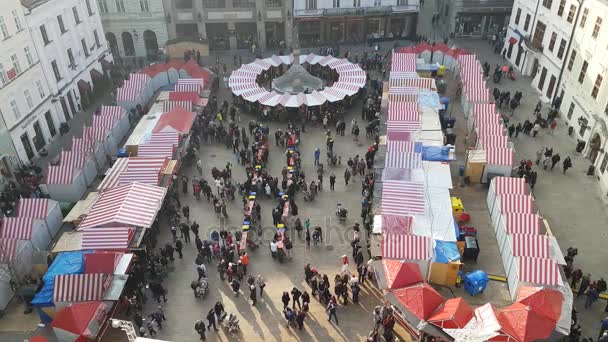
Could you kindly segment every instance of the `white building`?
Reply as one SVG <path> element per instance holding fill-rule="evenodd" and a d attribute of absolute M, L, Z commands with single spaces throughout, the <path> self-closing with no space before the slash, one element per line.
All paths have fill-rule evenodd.
<path fill-rule="evenodd" d="M 608 21 L 608 0 L 586 0 L 583 5 L 567 60 L 560 86 L 560 91 L 563 100 L 560 108 L 561 116 L 569 127 L 573 127 L 573 137 L 586 141 L 586 146 L 583 153 L 595 167 L 595 173 L 604 192 L 608 191 L 608 174 L 606 170 L 608 166 L 608 131 L 607 127 L 608 103 L 608 90 L 606 86 L 608 75 Z"/>
<path fill-rule="evenodd" d="M 39 151 L 57 135 L 60 122 L 56 106 L 52 102 L 52 94 L 43 70 L 44 66 L 38 55 L 35 43 L 30 34 L 21 4 L 18 0 L 3 0 L 0 12 L 0 81 L 0 115 L 3 119 L 0 123 L 0 168 L 2 175 L 10 177 L 10 172 L 18 166 L 20 161 L 26 162 L 38 155 Z"/>
<path fill-rule="evenodd" d="M 25 22 L 33 38 L 35 47 L 54 102 L 62 114 L 62 121 L 67 121 L 91 102 L 92 92 L 97 83 L 103 80 L 108 65 L 113 59 L 105 41 L 99 10 L 95 0 L 21 0 L 25 13 Z"/>
<path fill-rule="evenodd" d="M 533 77 L 532 86 L 539 92 L 541 100 L 550 103 L 557 94 L 557 85 L 567 52 L 568 44 L 579 9 L 579 0 L 518 0 L 515 1 L 503 50 L 508 60 L 524 75 L 529 75 Z"/>
<path fill-rule="evenodd" d="M 134 58 L 155 61 L 158 57 L 159 48 L 163 48 L 168 38 L 167 24 L 162 0 L 97 0 L 106 38 L 115 59 L 129 60 Z"/>
<path fill-rule="evenodd" d="M 301 47 L 319 44 L 348 43 L 399 38 L 413 38 L 416 34 L 416 29 L 420 0 L 302 0 L 294 1 L 294 24 L 297 28 Z"/>

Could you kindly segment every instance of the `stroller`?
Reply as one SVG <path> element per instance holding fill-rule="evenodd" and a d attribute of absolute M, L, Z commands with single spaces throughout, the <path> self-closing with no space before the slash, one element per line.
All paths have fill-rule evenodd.
<path fill-rule="evenodd" d="M 336 210 L 336 215 L 338 218 L 340 223 L 343 224 L 345 223 L 347 216 L 348 212 L 349 211 L 340 204 L 338 204 Z"/>
<path fill-rule="evenodd" d="M 206 278 L 203 278 L 199 281 L 194 281 L 191 283 L 191 287 L 194 293 L 195 298 L 203 298 L 207 295 L 209 291 L 208 286 L 208 282 Z"/>
<path fill-rule="evenodd" d="M 235 314 L 233 313 L 228 314 L 224 312 L 220 319 L 221 322 L 224 327 L 225 328 L 230 332 L 236 332 L 240 330 L 239 321 Z"/>

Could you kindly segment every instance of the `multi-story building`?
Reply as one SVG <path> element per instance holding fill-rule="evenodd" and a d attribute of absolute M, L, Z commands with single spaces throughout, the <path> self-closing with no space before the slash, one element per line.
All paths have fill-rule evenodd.
<path fill-rule="evenodd" d="M 46 75 L 43 71 L 44 66 L 38 55 L 35 41 L 31 37 L 24 14 L 23 8 L 19 0 L 3 0 L 0 16 L 0 70 L 0 170 L 3 176 L 10 176 L 10 172 L 18 166 L 21 161 L 26 162 L 35 157 L 58 133 L 58 127 L 61 121 L 53 101 L 52 92 L 49 88 Z"/>
<path fill-rule="evenodd" d="M 297 28 L 299 40 L 302 46 L 342 43 L 356 43 L 368 41 L 402 38 L 413 38 L 416 34 L 416 26 L 420 0 L 302 0 L 294 2 L 294 24 Z"/>
<path fill-rule="evenodd" d="M 539 93 L 542 101 L 551 102 L 558 93 L 557 88 L 568 53 L 568 43 L 573 32 L 578 16 L 580 5 L 579 0 L 541 0 L 533 1 L 519 0 L 514 3 L 513 12 L 506 37 L 504 49 L 506 57 L 522 74 L 533 76 L 532 85 Z"/>
<path fill-rule="evenodd" d="M 159 50 L 164 47 L 168 37 L 166 18 L 162 0 L 96 0 L 98 5 L 106 38 L 115 60 L 123 60 L 127 61 L 135 59 L 151 62 L 156 60 L 159 56 Z"/>
<path fill-rule="evenodd" d="M 163 0 L 166 12 L 165 19 L 168 26 L 169 38 L 195 38 L 208 39 L 211 50 L 232 49 L 257 49 L 276 48 L 280 46 L 282 41 L 285 47 L 291 46 L 293 29 L 292 24 L 292 1 L 282 0 Z"/>
<path fill-rule="evenodd" d="M 434 41 L 440 41 L 450 37 L 455 37 L 485 36 L 502 33 L 504 29 L 508 24 L 514 0 L 420 0 L 420 11 L 417 30 L 418 35 Z"/>
<path fill-rule="evenodd" d="M 44 76 L 48 84 L 53 103 L 57 106 L 62 115 L 61 121 L 67 121 L 92 101 L 92 93 L 97 84 L 102 84 L 109 64 L 113 59 L 103 35 L 103 30 L 97 2 L 93 0 L 21 0 L 25 13 L 25 24 L 33 40 L 33 45 L 40 60 Z"/>

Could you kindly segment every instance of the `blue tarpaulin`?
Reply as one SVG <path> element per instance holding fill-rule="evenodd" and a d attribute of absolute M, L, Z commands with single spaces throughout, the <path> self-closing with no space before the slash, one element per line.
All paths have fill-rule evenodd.
<path fill-rule="evenodd" d="M 422 160 L 427 161 L 450 161 L 450 152 L 451 148 L 446 146 L 423 146 L 422 151 Z"/>
<path fill-rule="evenodd" d="M 44 284 L 41 290 L 37 293 L 32 301 L 32 304 L 41 306 L 52 305 L 55 276 L 57 275 L 72 274 L 80 274 L 84 273 L 84 256 L 85 252 L 78 251 L 76 252 L 66 252 L 58 254 L 50 267 L 43 277 Z"/>
<path fill-rule="evenodd" d="M 449 241 L 435 240 L 435 261 L 441 263 L 456 262 L 460 260 L 460 254 L 458 250 L 456 242 Z"/>
<path fill-rule="evenodd" d="M 425 108 L 442 109 L 445 107 L 440 103 L 440 99 L 437 93 L 438 92 L 428 91 L 420 91 L 418 94 L 418 100 L 419 106 Z"/>

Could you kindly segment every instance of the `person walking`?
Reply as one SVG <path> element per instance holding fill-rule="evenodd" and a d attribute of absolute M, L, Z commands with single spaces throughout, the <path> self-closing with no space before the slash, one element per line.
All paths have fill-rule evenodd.
<path fill-rule="evenodd" d="M 291 299 L 288 292 L 283 292 L 282 297 L 281 299 L 284 305 L 283 310 L 285 310 L 288 306 L 291 300 Z"/>
<path fill-rule="evenodd" d="M 239 295 L 240 284 L 238 280 L 237 279 L 233 279 L 230 285 L 231 285 L 231 287 L 235 296 L 236 297 L 240 296 Z"/>
<path fill-rule="evenodd" d="M 216 319 L 215 312 L 214 308 L 213 308 L 209 310 L 207 316 L 208 324 L 207 329 L 211 329 L 209 328 L 213 325 L 215 331 L 218 331 L 218 329 L 216 325 Z"/>
<path fill-rule="evenodd" d="M 319 148 L 316 148 L 314 152 L 314 165 L 319 165 L 320 155 L 321 152 Z"/>
<path fill-rule="evenodd" d="M 250 290 L 250 298 L 252 302 L 252 306 L 255 306 L 257 302 L 257 293 L 255 285 L 251 284 L 249 288 Z"/>
<path fill-rule="evenodd" d="M 523 126 L 522 126 L 521 122 L 519 123 L 518 124 L 515 129 L 515 137 L 516 139 L 521 132 L 523 130 Z"/>
<path fill-rule="evenodd" d="M 537 124 L 534 124 L 533 129 L 533 137 L 536 137 L 541 128 L 539 123 L 535 123 Z"/>
<path fill-rule="evenodd" d="M 509 137 L 509 138 L 513 138 L 512 137 L 515 132 L 516 127 L 515 126 L 514 124 L 511 124 L 508 129 Z"/>
<path fill-rule="evenodd" d="M 568 156 L 562 163 L 563 170 L 563 174 L 565 174 L 568 168 L 572 167 L 572 162 L 570 157 Z"/>
<path fill-rule="evenodd" d="M 591 274 L 587 274 L 586 276 L 583 276 L 580 284 L 579 289 L 577 293 L 577 297 L 581 296 L 581 295 L 585 294 L 585 292 L 589 287 L 589 286 L 591 283 Z"/>
<path fill-rule="evenodd" d="M 260 275 L 258 275 L 256 279 L 256 283 L 258 287 L 260 290 L 260 297 L 262 297 L 264 292 L 264 287 L 265 289 L 266 284 L 262 276 Z"/>
<path fill-rule="evenodd" d="M 299 330 L 303 330 L 303 326 L 305 317 L 306 317 L 306 313 L 304 311 L 300 310 L 298 310 L 296 314 L 296 318 L 295 319 Z"/>
<path fill-rule="evenodd" d="M 195 323 L 194 327 L 195 331 L 199 334 L 201 342 L 202 341 L 206 341 L 206 337 L 205 334 L 206 330 L 205 323 L 201 320 L 197 320 Z"/>
<path fill-rule="evenodd" d="M 334 173 L 332 173 L 329 178 L 330 186 L 330 190 L 333 191 L 335 190 L 335 187 L 336 177 Z"/>
<path fill-rule="evenodd" d="M 540 148 L 536 153 L 536 159 L 535 163 L 538 167 L 541 161 L 543 156 L 544 148 Z"/>
<path fill-rule="evenodd" d="M 585 304 L 585 309 L 589 309 L 598 298 L 599 296 L 599 294 L 597 290 L 594 286 L 591 286 L 587 292 L 587 298 Z"/>
<path fill-rule="evenodd" d="M 293 287 L 291 294 L 293 301 L 293 308 L 295 309 L 297 303 L 299 309 L 303 308 L 302 307 L 300 299 L 302 293 L 297 287 Z"/>
<path fill-rule="evenodd" d="M 182 208 L 182 210 L 183 214 L 186 219 L 187 222 L 189 222 L 189 219 L 190 209 L 188 205 L 184 205 Z"/>
<path fill-rule="evenodd" d="M 332 322 L 331 321 L 332 316 L 335 320 L 337 326 L 338 323 L 338 320 L 336 312 L 337 308 L 337 306 L 334 302 L 330 301 L 328 305 L 326 310 L 328 313 L 328 321 Z"/>
<path fill-rule="evenodd" d="M 180 259 L 183 259 L 183 254 L 182 252 L 183 248 L 183 244 L 180 239 L 176 239 L 178 240 L 175 243 L 175 249 L 178 254 Z"/>
<path fill-rule="evenodd" d="M 349 181 L 351 177 L 351 173 L 349 169 L 350 168 L 346 168 L 344 173 L 345 185 L 348 186 Z"/>
<path fill-rule="evenodd" d="M 551 171 L 553 170 L 556 164 L 558 164 L 561 159 L 561 156 L 560 158 L 559 153 L 557 153 L 551 157 Z"/>

